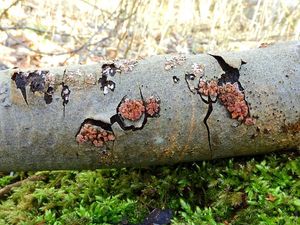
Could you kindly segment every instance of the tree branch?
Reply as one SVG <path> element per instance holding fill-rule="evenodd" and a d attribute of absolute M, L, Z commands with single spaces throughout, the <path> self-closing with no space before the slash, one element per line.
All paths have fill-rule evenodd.
<path fill-rule="evenodd" d="M 94 65 L 65 67 L 29 71 L 9 70 L 0 73 L 0 171 L 63 169 L 91 169 L 105 167 L 143 166 L 256 154 L 261 154 L 277 150 L 298 148 L 300 144 L 300 55 L 299 42 L 288 42 L 242 52 L 181 56 L 157 56 L 139 61 L 119 60 L 112 62 L 104 62 Z M 208 110 L 205 100 L 211 105 Z"/>

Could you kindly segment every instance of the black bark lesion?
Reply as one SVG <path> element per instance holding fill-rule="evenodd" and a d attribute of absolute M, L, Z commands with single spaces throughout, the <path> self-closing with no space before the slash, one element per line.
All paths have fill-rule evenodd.
<path fill-rule="evenodd" d="M 218 85 L 221 86 L 227 84 L 225 83 L 230 83 L 232 84 L 237 83 L 238 85 L 239 90 L 244 93 L 244 88 L 239 80 L 240 77 L 239 68 L 235 68 L 226 63 L 224 59 L 221 56 L 209 54 L 211 56 L 216 59 L 218 63 L 224 72 L 218 80 Z M 244 98 L 244 100 L 248 108 L 248 114 L 250 117 L 250 109 L 248 101 Z M 241 65 L 247 64 L 246 63 L 246 62 L 242 60 L 241 61 Z"/>
<path fill-rule="evenodd" d="M 21 93 L 26 104 L 28 105 L 26 89 L 26 87 L 28 84 L 28 80 L 25 72 L 16 72 L 12 75 L 11 79 L 16 82 L 15 83 L 18 90 L 19 88 L 21 92 Z"/>
<path fill-rule="evenodd" d="M 172 78 L 174 83 L 176 84 L 179 83 L 180 79 L 176 76 L 173 76 Z"/>
<path fill-rule="evenodd" d="M 96 120 L 91 118 L 88 118 L 84 120 L 81 124 L 75 136 L 76 137 L 80 132 L 80 131 L 85 124 L 90 124 L 101 128 L 107 131 L 114 133 L 112 128 L 112 124 L 107 123 L 100 120 Z"/>
<path fill-rule="evenodd" d="M 191 93 L 192 92 L 194 94 L 195 94 L 197 90 L 197 86 L 196 88 L 194 84 L 195 82 L 199 83 L 196 80 L 196 75 L 192 73 L 186 73 L 185 76 L 185 80 L 188 87 Z"/>
<path fill-rule="evenodd" d="M 69 99 L 70 97 L 71 91 L 68 85 L 66 85 L 63 81 L 61 84 L 62 88 L 61 93 L 61 97 L 63 101 L 62 103 L 63 107 L 63 115 L 65 118 L 65 108 L 68 103 L 69 103 Z"/>
<path fill-rule="evenodd" d="M 238 83 L 239 88 L 242 92 L 244 89 L 239 80 L 240 77 L 239 68 L 235 68 L 226 63 L 224 59 L 221 56 L 209 54 L 211 56 L 216 59 L 219 65 L 222 69 L 224 72 L 218 80 L 218 85 L 221 86 L 227 83 L 232 83 L 230 84 Z M 242 60 L 241 61 L 241 65 L 245 64 L 247 63 Z"/>
<path fill-rule="evenodd" d="M 44 100 L 46 104 L 51 104 L 53 100 L 54 88 L 51 86 L 49 86 L 47 90 L 44 94 Z"/>
<path fill-rule="evenodd" d="M 104 95 L 108 94 L 109 90 L 110 90 L 113 92 L 115 90 L 116 86 L 115 82 L 111 80 L 109 80 L 109 77 L 114 77 L 117 72 L 121 72 L 120 68 L 119 68 L 113 63 L 111 64 L 103 64 L 101 68 L 101 76 L 98 81 L 98 84 L 100 84 L 100 89 L 103 91 Z"/>
<path fill-rule="evenodd" d="M 27 92 L 26 87 L 28 86 L 30 87 L 30 91 L 33 93 L 37 92 L 44 93 L 44 97 L 46 104 L 49 104 L 53 101 L 50 101 L 50 93 L 52 93 L 52 90 L 49 90 L 49 87 L 45 92 L 46 86 L 46 77 L 49 72 L 50 71 L 44 70 L 37 70 L 30 72 L 26 72 L 20 71 L 18 72 L 14 72 L 11 78 L 15 83 L 17 87 L 17 89 L 20 89 L 23 98 L 26 104 L 28 105 Z"/>

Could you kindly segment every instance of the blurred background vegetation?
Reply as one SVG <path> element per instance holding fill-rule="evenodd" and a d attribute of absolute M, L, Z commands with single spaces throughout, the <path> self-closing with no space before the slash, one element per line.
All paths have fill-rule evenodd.
<path fill-rule="evenodd" d="M 53 0 L 0 0 L 0 38 L 2 61 L 11 66 L 55 66 L 60 65 L 96 62 L 104 58 L 140 58 L 151 55 L 171 53 L 200 53 L 212 50 L 226 51 L 231 50 L 244 50 L 258 46 L 262 43 L 289 40 L 297 40 L 300 36 L 300 0 L 225 0 L 221 1 L 211 0 L 121 0 L 100 1 L 92 0 L 75 0 L 71 1 Z"/>
<path fill-rule="evenodd" d="M 0 173 L 0 224 L 73 224 L 140 224 L 153 209 L 171 209 L 173 214 L 172 224 L 300 224 L 299 216 L 300 206 L 300 165 L 299 150 L 264 156 L 217 160 L 196 163 L 138 169 L 119 169 L 88 171 L 22 172 Z M 112 0 L 108 1 L 86 0 L 61 1 L 57 0 L 0 0 L 0 69 L 16 67 L 22 68 L 60 66 L 64 65 L 94 63 L 103 59 L 126 58 L 140 59 L 150 55 L 179 53 L 194 54 L 212 51 L 245 50 L 280 41 L 299 40 L 300 34 L 300 0 L 168 0 Z"/>

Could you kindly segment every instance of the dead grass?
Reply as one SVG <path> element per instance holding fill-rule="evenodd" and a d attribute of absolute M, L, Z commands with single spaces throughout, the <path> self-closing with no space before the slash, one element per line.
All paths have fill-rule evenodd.
<path fill-rule="evenodd" d="M 105 57 L 136 58 L 151 55 L 170 53 L 199 53 L 212 50 L 242 50 L 254 47 L 258 47 L 260 43 L 290 40 L 298 40 L 300 36 L 300 1 L 268 0 L 225 0 L 221 1 L 211 0 L 123 0 L 100 1 L 94 0 L 74 0 L 70 1 L 50 0 L 41 1 L 37 0 L 21 0 L 9 9 L 9 6 L 15 1 L 5 0 L 0 0 L 0 13 L 5 12 L 2 16 L 0 22 L 0 43 L 15 50 L 10 55 L 25 57 L 24 67 L 29 65 L 44 66 L 48 65 L 52 66 L 76 63 L 88 63 L 100 60 Z M 9 66 L 18 65 L 23 59 L 18 59 L 12 62 L 8 60 Z"/>

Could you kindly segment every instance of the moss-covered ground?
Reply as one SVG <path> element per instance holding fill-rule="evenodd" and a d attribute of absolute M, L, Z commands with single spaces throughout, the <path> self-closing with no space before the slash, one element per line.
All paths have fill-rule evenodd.
<path fill-rule="evenodd" d="M 1 187 L 29 176 L 42 175 L 45 179 L 38 181 L 29 181 L 14 189 L 7 195 L 2 197 L 0 205 L 0 224 L 73 224 L 138 224 L 155 208 L 172 210 L 173 214 L 172 224 L 283 224 L 300 224 L 299 214 L 300 210 L 300 160 L 299 153 L 295 151 L 263 156 L 232 159 L 222 159 L 209 162 L 203 162 L 137 169 L 110 169 L 91 171 L 64 171 L 29 173 L 17 173 L 12 176 L 1 176 L 0 181 Z"/>

